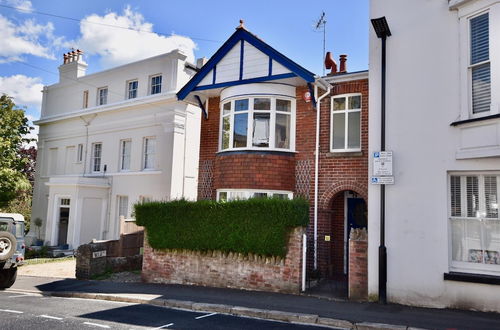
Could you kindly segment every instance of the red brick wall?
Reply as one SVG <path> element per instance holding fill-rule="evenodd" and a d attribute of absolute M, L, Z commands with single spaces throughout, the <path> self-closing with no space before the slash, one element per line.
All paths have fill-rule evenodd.
<path fill-rule="evenodd" d="M 230 153 L 217 155 L 214 167 L 214 189 L 225 188 L 267 189 L 293 191 L 295 184 L 295 162 L 293 154 L 287 155 L 252 153 L 237 154 Z"/>
<path fill-rule="evenodd" d="M 332 255 L 330 260 L 333 275 L 343 274 L 344 270 L 344 253 L 345 249 L 344 236 L 344 232 L 345 228 L 344 223 L 344 193 L 338 193 L 334 198 L 332 203 L 331 224 L 331 245 Z"/>
<path fill-rule="evenodd" d="M 290 293 L 298 293 L 301 288 L 302 235 L 304 232 L 304 228 L 297 228 L 291 233 L 288 246 L 288 252 L 284 260 L 273 258 L 265 258 L 258 256 L 244 256 L 232 253 L 226 254 L 216 251 L 204 253 L 189 251 L 164 251 L 154 250 L 145 242 L 143 261 L 142 277 L 144 281 L 149 282 L 175 284 L 190 284 L 217 287 L 228 287 L 242 289 Z"/>
<path fill-rule="evenodd" d="M 348 289 L 349 299 L 356 300 L 366 300 L 368 296 L 368 275 L 367 270 L 368 262 L 367 264 L 368 254 L 368 244 L 366 240 L 349 240 L 349 282 Z"/>
<path fill-rule="evenodd" d="M 361 152 L 338 154 L 330 153 L 330 135 L 331 131 L 330 114 L 331 98 L 326 96 L 321 102 L 320 125 L 319 172 L 318 199 L 318 267 L 324 277 L 330 275 L 336 270 L 343 269 L 344 237 L 343 203 L 340 210 L 339 201 L 334 205 L 334 197 L 343 191 L 350 190 L 355 192 L 367 202 L 368 166 L 368 79 L 363 79 L 349 82 L 335 83 L 329 96 L 351 93 L 361 93 L 362 97 L 361 122 Z M 314 188 L 314 160 L 316 112 L 312 107 L 312 103 L 306 103 L 301 96 L 308 90 L 307 86 L 297 87 L 296 160 L 311 160 L 311 165 L 309 194 L 311 205 L 310 215 L 311 219 L 308 229 L 308 270 L 313 266 L 313 216 Z M 331 236 L 330 242 L 325 241 L 325 235 Z M 339 267 L 340 263 L 339 255 L 342 255 L 342 267 Z M 335 216 L 342 216 L 342 220 Z M 344 198 L 342 193 L 340 198 Z"/>
<path fill-rule="evenodd" d="M 210 98 L 208 108 L 209 120 L 202 119 L 200 152 L 199 199 L 216 199 L 216 188 L 235 188 L 289 190 L 310 199 L 311 204 L 310 217 L 311 221 L 308 230 L 308 269 L 313 265 L 313 221 L 314 181 L 314 158 L 316 113 L 311 102 L 305 102 L 301 96 L 309 89 L 304 85 L 296 89 L 296 153 L 285 156 L 272 153 L 225 153 L 217 154 L 218 148 L 220 115 L 219 108 L 219 98 Z M 333 202 L 334 197 L 343 191 L 352 190 L 367 201 L 368 165 L 368 79 L 338 83 L 334 85 L 330 96 L 351 93 L 362 93 L 361 128 L 361 152 L 341 154 L 330 153 L 330 97 L 324 98 L 321 103 L 320 124 L 320 147 L 318 209 L 318 265 L 323 275 L 331 274 L 333 269 L 340 269 L 340 255 L 343 259 L 343 218 L 332 223 L 333 217 L 344 213 Z M 325 242 L 325 235 L 331 236 L 331 242 Z"/>

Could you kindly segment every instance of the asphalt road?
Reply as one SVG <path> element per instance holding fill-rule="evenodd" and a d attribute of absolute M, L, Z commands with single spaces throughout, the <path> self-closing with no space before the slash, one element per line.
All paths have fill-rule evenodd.
<path fill-rule="evenodd" d="M 146 305 L 131 304 L 118 302 L 69 298 L 47 297 L 37 294 L 27 294 L 10 291 L 0 291 L 0 329 L 48 329 L 52 330 L 63 329 L 257 329 L 261 330 L 270 329 L 287 329 L 298 330 L 313 329 L 318 330 L 329 328 L 276 322 L 211 313 L 193 312 Z"/>

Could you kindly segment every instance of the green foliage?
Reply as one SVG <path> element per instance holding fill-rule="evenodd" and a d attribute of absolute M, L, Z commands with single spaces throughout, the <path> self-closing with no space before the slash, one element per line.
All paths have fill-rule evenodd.
<path fill-rule="evenodd" d="M 46 246 L 41 246 L 40 248 L 28 247 L 25 251 L 25 259 L 45 258 L 48 256 L 48 247 Z"/>
<path fill-rule="evenodd" d="M 20 151 L 24 142 L 31 141 L 23 137 L 30 132 L 28 121 L 23 110 L 17 108 L 11 98 L 4 94 L 0 98 L 0 193 L 0 207 L 6 207 L 10 201 L 16 198 L 21 191 L 28 191 L 32 189 L 23 171 L 30 159 L 21 155 Z"/>
<path fill-rule="evenodd" d="M 250 253 L 267 256 L 285 256 L 289 233 L 293 227 L 307 226 L 309 219 L 309 206 L 307 201 L 302 199 L 287 200 L 277 199 L 251 199 L 227 202 L 203 201 L 192 202 L 184 200 L 166 202 L 147 202 L 134 205 L 137 224 L 146 227 L 149 245 L 156 249 L 183 249 L 201 251 L 216 250 L 226 252 L 233 252 L 246 254 Z"/>
<path fill-rule="evenodd" d="M 7 206 L 3 207 L 1 211 L 8 213 L 14 213 L 23 214 L 25 221 L 25 230 L 26 234 L 30 229 L 31 207 L 32 198 L 31 194 L 31 190 L 27 191 L 22 191 L 17 193 L 16 197 L 12 200 L 10 200 Z"/>

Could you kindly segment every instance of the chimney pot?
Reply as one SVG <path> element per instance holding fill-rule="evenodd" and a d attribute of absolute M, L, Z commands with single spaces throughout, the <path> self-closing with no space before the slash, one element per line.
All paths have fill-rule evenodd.
<path fill-rule="evenodd" d="M 340 64 L 339 74 L 340 73 L 346 73 L 347 71 L 347 67 L 346 63 L 347 59 L 347 55 L 343 54 L 344 55 L 340 55 L 340 60 L 339 58 Z"/>
<path fill-rule="evenodd" d="M 327 52 L 325 58 L 324 64 L 326 69 L 331 69 L 331 71 L 329 75 L 333 75 L 337 73 L 337 65 L 333 57 L 331 52 Z"/>

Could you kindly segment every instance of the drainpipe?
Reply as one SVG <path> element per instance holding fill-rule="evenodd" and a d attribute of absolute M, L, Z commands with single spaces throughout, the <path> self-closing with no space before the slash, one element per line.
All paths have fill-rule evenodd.
<path fill-rule="evenodd" d="M 87 120 L 83 117 L 85 116 L 80 116 L 80 118 L 84 123 L 84 124 L 86 131 L 85 151 L 84 155 L 83 172 L 82 176 L 85 176 L 86 174 L 87 159 L 88 151 L 88 146 L 89 134 L 88 127 L 95 118 L 96 116 L 97 118 L 97 114 L 95 114 L 88 120 Z"/>
<path fill-rule="evenodd" d="M 316 125 L 315 148 L 315 166 L 314 189 L 314 270 L 318 269 L 317 268 L 317 254 L 318 231 L 318 188 L 319 172 L 318 174 L 319 166 L 319 147 L 320 125 L 320 110 L 321 100 L 325 97 L 329 95 L 331 90 L 331 85 L 320 77 L 316 77 L 314 89 L 314 96 L 316 99 Z M 326 90 L 325 93 L 318 97 L 318 86 Z"/>

